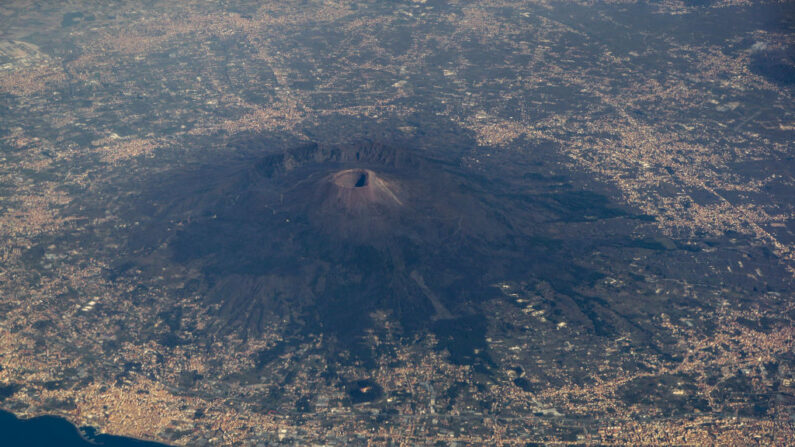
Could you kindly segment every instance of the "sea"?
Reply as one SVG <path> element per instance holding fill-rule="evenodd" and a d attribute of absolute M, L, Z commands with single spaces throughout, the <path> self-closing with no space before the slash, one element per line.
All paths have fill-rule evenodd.
<path fill-rule="evenodd" d="M 77 427 L 65 419 L 57 416 L 40 416 L 22 420 L 12 413 L 0 409 L 0 444 L 4 447 L 90 447 L 94 446 L 117 447 L 167 447 L 165 444 L 106 434 L 98 434 L 93 427 Z"/>

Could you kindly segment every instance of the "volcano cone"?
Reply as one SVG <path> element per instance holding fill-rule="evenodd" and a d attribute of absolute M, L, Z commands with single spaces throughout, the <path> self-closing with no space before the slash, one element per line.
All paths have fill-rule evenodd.
<path fill-rule="evenodd" d="M 480 302 L 494 294 L 494 284 L 507 279 L 519 282 L 540 271 L 547 278 L 564 277 L 561 283 L 574 281 L 580 273 L 558 268 L 550 270 L 547 265 L 569 265 L 570 255 L 540 237 L 539 224 L 566 210 L 558 197 L 522 193 L 526 185 L 513 186 L 500 178 L 477 173 L 453 160 L 433 159 L 418 151 L 367 143 L 342 147 L 311 144 L 281 152 L 210 166 L 186 174 L 172 174 L 141 197 L 137 214 L 156 216 L 129 237 L 128 252 L 140 254 L 127 264 L 147 265 L 159 257 L 196 277 L 193 290 L 214 317 L 207 330 L 256 336 L 280 325 L 311 328 L 340 336 L 360 336 L 372 323 L 369 315 L 381 310 L 397 319 L 406 331 L 433 326 L 447 330 L 460 325 L 443 323 L 461 320 L 469 329 L 480 327 L 480 320 L 471 320 Z M 585 318 L 576 309 L 570 318 Z"/>

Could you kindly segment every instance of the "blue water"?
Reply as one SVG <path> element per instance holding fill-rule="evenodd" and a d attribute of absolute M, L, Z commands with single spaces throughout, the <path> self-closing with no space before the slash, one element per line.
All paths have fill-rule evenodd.
<path fill-rule="evenodd" d="M 0 409 L 0 445 L 4 447 L 85 447 L 101 446 L 112 447 L 167 447 L 163 444 L 139 440 L 132 438 L 102 434 L 92 436 L 91 440 L 86 439 L 76 427 L 65 419 L 54 416 L 43 416 L 27 419 L 19 419 L 13 414 Z M 86 431 L 93 434 L 93 430 Z"/>

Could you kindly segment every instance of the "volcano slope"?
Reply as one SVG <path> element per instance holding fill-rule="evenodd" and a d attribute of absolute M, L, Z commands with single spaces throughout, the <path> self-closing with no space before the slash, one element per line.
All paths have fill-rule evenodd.
<path fill-rule="evenodd" d="M 575 288 L 593 283 L 600 275 L 572 262 L 590 249 L 576 240 L 554 238 L 566 222 L 615 217 L 624 212 L 605 206 L 596 196 L 535 186 L 531 177 L 515 183 L 499 171 L 477 171 L 456 160 L 432 158 L 417 150 L 366 143 L 343 146 L 329 146 L 311 143 L 273 154 L 241 157 L 183 172 L 172 172 L 160 180 L 149 182 L 146 190 L 135 199 L 128 200 L 140 225 L 128 234 L 123 259 L 112 276 L 124 275 L 124 271 L 152 269 L 137 277 L 155 277 L 180 266 L 194 293 L 213 316 L 206 330 L 254 337 L 276 326 L 327 333 L 338 339 L 354 339 L 372 325 L 371 313 L 385 310 L 408 332 L 429 328 L 454 344 L 466 340 L 466 346 L 447 346 L 456 361 L 471 357 L 484 338 L 480 303 L 495 296 L 497 282 L 518 283 L 540 277 L 569 296 L 554 303 L 556 313 L 590 331 L 635 331 L 635 327 L 605 303 L 578 298 Z"/>

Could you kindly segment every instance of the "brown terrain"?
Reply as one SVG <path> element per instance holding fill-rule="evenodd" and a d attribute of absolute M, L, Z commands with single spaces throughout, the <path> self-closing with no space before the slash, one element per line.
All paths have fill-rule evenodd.
<path fill-rule="evenodd" d="M 41 2 L 14 0 L 0 4 L 0 407 L 21 417 L 51 414 L 99 431 L 180 445 L 790 445 L 795 438 L 794 167 L 795 20 L 791 2 L 728 0 L 598 1 L 517 0 L 305 1 Z"/>

